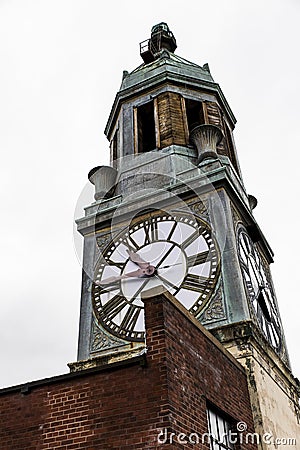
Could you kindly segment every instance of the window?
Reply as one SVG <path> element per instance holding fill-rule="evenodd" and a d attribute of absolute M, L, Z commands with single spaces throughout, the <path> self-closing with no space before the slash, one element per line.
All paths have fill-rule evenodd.
<path fill-rule="evenodd" d="M 188 124 L 188 128 L 189 132 L 195 127 L 199 125 L 201 125 L 205 123 L 205 119 L 204 110 L 202 102 L 189 99 L 185 99 L 186 111 L 187 120 Z"/>
<path fill-rule="evenodd" d="M 155 102 L 151 101 L 137 108 L 136 113 L 137 139 L 137 149 L 138 153 L 148 152 L 156 148 L 156 135 L 155 131 L 154 108 L 154 103 Z"/>
<path fill-rule="evenodd" d="M 210 446 L 211 450 L 231 450 L 236 448 L 230 439 L 230 432 L 233 428 L 233 424 L 227 416 L 219 411 L 209 406 L 207 410 L 208 424 L 210 440 Z"/>

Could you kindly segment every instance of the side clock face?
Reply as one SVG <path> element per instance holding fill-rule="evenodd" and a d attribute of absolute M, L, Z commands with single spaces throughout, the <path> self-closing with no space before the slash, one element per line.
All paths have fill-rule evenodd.
<path fill-rule="evenodd" d="M 192 215 L 179 213 L 172 215 L 162 213 L 149 215 L 146 219 L 135 222 L 128 228 L 118 234 L 116 238 L 109 243 L 103 252 L 103 256 L 96 267 L 95 280 L 92 293 L 94 310 L 98 319 L 107 330 L 120 337 L 133 341 L 144 341 L 144 310 L 141 296 L 143 292 L 161 284 L 196 317 L 209 300 L 217 282 L 219 271 L 219 253 L 216 242 L 208 225 L 201 220 Z"/>
<path fill-rule="evenodd" d="M 243 228 L 239 233 L 238 240 L 239 257 L 243 276 L 250 300 L 251 304 L 259 325 L 265 336 L 276 351 L 280 351 L 281 345 L 281 327 L 276 304 L 275 295 L 260 256 L 255 246 L 246 231 Z"/>

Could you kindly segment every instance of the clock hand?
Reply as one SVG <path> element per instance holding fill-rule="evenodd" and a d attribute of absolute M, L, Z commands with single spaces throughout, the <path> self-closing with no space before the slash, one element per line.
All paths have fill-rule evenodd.
<path fill-rule="evenodd" d="M 162 269 L 167 269 L 178 265 L 182 265 L 184 263 L 180 262 L 178 263 L 172 264 L 161 267 L 159 267 L 160 271 Z"/>
<path fill-rule="evenodd" d="M 176 244 L 173 244 L 165 254 L 163 257 L 156 266 L 156 269 L 160 268 L 160 267 L 162 264 L 166 259 L 172 251 L 175 248 Z"/>
<path fill-rule="evenodd" d="M 136 299 L 147 284 L 150 280 L 150 277 L 148 277 L 141 285 L 139 288 L 134 294 L 131 298 L 131 302 L 132 302 Z"/>
<path fill-rule="evenodd" d="M 127 252 L 131 261 L 137 264 L 142 268 L 152 267 L 149 262 L 147 262 L 140 257 L 137 253 L 131 250 L 127 249 L 126 250 Z M 160 269 L 164 269 L 172 267 L 177 265 L 181 265 L 183 263 L 180 263 L 182 262 L 170 265 L 169 265 L 162 267 L 160 267 Z M 165 260 L 169 253 L 167 253 L 163 259 L 163 260 L 160 261 L 159 265 Z M 160 266 L 156 266 L 157 269 Z M 172 246 L 171 250 L 173 248 Z"/>
<path fill-rule="evenodd" d="M 136 271 L 121 275 L 117 276 L 112 276 L 100 281 L 96 281 L 96 284 L 100 285 L 105 285 L 113 283 L 126 278 L 129 277 L 139 277 L 140 275 L 140 269 L 136 270 Z"/>
<path fill-rule="evenodd" d="M 140 268 L 135 271 L 124 274 L 123 275 L 115 276 L 110 277 L 101 281 L 96 281 L 96 284 L 100 285 L 105 285 L 110 284 L 129 277 L 135 277 L 139 278 L 146 277 L 150 277 L 154 275 L 155 271 L 155 267 L 149 265 L 148 267 L 144 268 Z"/>
<path fill-rule="evenodd" d="M 144 268 L 148 267 L 150 264 L 151 263 L 147 262 L 140 257 L 137 253 L 132 250 L 126 249 L 127 252 L 130 260 L 136 264 L 140 266 L 138 267 Z"/>
<path fill-rule="evenodd" d="M 178 286 L 177 286 L 168 280 L 164 277 L 158 274 L 154 276 L 156 276 L 156 278 L 157 278 L 165 285 L 169 286 L 170 288 L 175 289 L 178 291 Z"/>

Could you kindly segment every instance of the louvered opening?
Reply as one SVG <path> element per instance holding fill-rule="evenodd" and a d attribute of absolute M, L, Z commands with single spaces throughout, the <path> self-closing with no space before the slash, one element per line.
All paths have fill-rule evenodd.
<path fill-rule="evenodd" d="M 114 162 L 118 157 L 118 130 L 116 130 L 116 131 L 113 138 L 112 143 L 112 158 Z"/>
<path fill-rule="evenodd" d="M 189 133 L 190 133 L 192 129 L 199 125 L 201 125 L 205 123 L 205 119 L 203 106 L 202 102 L 189 99 L 185 99 L 185 103 L 187 120 Z"/>
<path fill-rule="evenodd" d="M 147 152 L 155 149 L 156 147 L 155 123 L 154 116 L 154 107 L 153 100 L 137 108 L 137 135 L 138 143 L 137 148 L 139 153 Z"/>

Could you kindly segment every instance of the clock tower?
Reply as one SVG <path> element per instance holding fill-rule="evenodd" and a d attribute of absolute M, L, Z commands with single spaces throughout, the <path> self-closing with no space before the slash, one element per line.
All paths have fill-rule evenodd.
<path fill-rule="evenodd" d="M 236 120 L 219 85 L 214 81 L 207 64 L 201 66 L 188 61 L 174 53 L 177 47 L 175 38 L 165 22 L 152 27 L 150 38 L 140 44 L 142 64 L 130 73 L 124 70 L 121 87 L 115 98 L 105 130 L 110 146 L 110 166 L 97 166 L 89 172 L 89 180 L 95 187 L 95 202 L 85 208 L 85 216 L 77 221 L 78 231 L 84 236 L 83 273 L 78 356 L 78 362 L 70 365 L 72 371 L 130 358 L 146 351 L 143 300 L 153 288 L 159 286 L 170 293 L 230 351 L 247 370 L 253 414 L 257 432 L 261 434 L 269 430 L 279 435 L 299 436 L 298 384 L 292 375 L 270 268 L 274 255 L 253 215 L 256 199 L 247 193 L 242 177 L 233 136 Z"/>

